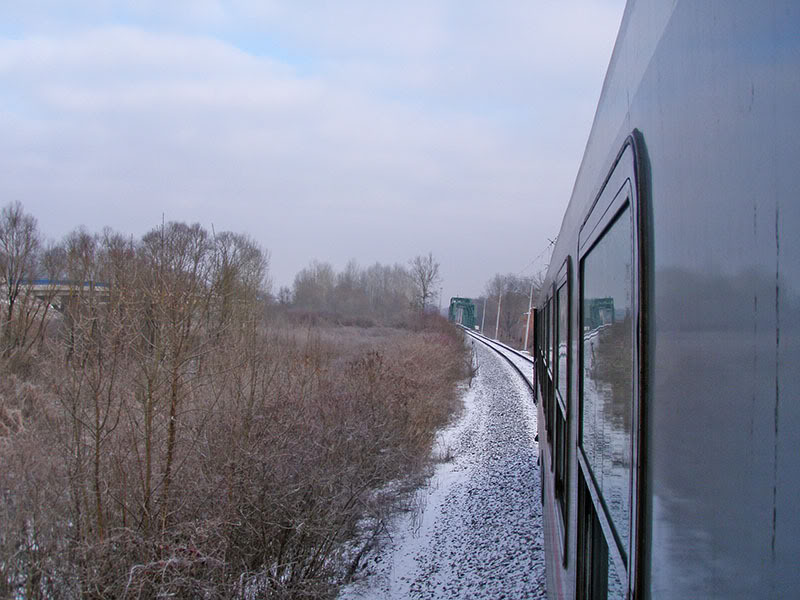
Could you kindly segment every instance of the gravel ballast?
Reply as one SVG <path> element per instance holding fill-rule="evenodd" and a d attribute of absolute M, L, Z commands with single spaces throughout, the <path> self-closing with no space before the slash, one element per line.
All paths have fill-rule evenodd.
<path fill-rule="evenodd" d="M 464 395 L 464 412 L 457 422 L 440 433 L 435 453 L 440 461 L 427 485 L 417 492 L 418 511 L 397 518 L 389 527 L 389 534 L 380 549 L 364 559 L 364 566 L 353 583 L 342 590 L 340 600 L 375 599 L 395 600 L 408 599 L 490 598 L 495 599 L 544 598 L 544 560 L 541 524 L 540 481 L 537 462 L 536 415 L 529 388 L 521 381 L 520 376 L 495 353 L 478 342 L 469 342 L 474 349 L 479 372 Z"/>

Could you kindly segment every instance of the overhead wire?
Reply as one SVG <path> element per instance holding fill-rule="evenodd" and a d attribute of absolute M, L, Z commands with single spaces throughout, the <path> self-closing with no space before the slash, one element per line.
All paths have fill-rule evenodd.
<path fill-rule="evenodd" d="M 548 238 L 548 243 L 540 253 L 525 265 L 525 266 L 514 275 L 518 276 L 528 271 L 529 267 L 530 268 L 549 251 L 550 251 L 556 242 L 557 238 L 553 239 Z"/>

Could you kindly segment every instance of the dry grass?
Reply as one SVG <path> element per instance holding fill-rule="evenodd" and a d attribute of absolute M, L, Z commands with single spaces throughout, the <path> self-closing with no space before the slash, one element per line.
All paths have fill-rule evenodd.
<path fill-rule="evenodd" d="M 393 480 L 424 469 L 437 431 L 457 409 L 455 382 L 465 376 L 467 363 L 460 335 L 435 318 L 400 329 L 269 325 L 200 341 L 172 383 L 128 346 L 106 345 L 102 359 L 65 362 L 63 345 L 54 337 L 23 375 L 12 375 L 8 364 L 0 364 L 0 597 L 49 598 L 329 598 L 353 557 L 346 544 L 370 516 L 376 528 L 398 497 L 374 492 Z M 170 385 L 179 386 L 180 403 L 168 403 Z M 147 390 L 154 392 L 152 405 L 146 404 Z"/>

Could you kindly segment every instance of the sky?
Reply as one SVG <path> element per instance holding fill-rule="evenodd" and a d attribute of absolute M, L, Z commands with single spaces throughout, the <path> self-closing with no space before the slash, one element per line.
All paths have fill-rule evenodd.
<path fill-rule="evenodd" d="M 624 7 L 624 0 L 396 0 L 226 0 L 140 0 L 132 3 L 109 0 L 0 0 L 0 206 L 17 200 L 38 220 L 43 236 L 56 241 L 79 226 L 98 233 L 104 226 L 138 237 L 167 219 L 248 234 L 270 253 L 273 290 L 292 283 L 295 274 L 313 260 L 328 261 L 340 270 L 352 258 L 361 265 L 406 263 L 414 256 L 431 252 L 440 264 L 444 305 L 452 295 L 477 297 L 494 273 L 534 274 L 546 266 L 548 241 L 557 235 L 584 149 Z"/>

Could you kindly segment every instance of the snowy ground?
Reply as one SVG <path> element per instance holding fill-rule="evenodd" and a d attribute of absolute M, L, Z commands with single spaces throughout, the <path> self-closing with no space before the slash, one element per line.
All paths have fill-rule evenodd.
<path fill-rule="evenodd" d="M 517 350 L 506 344 L 484 336 L 480 336 L 485 342 L 502 350 L 510 350 L 506 354 L 517 366 L 531 384 L 533 384 L 533 364 L 529 353 Z M 479 340 L 468 339 L 470 344 L 480 344 Z"/>
<path fill-rule="evenodd" d="M 518 367 L 525 376 L 528 381 L 533 385 L 533 363 L 529 360 L 510 351 L 507 355 Z M 502 344 L 498 344 L 499 346 L 507 348 L 508 347 Z M 476 340 L 475 345 L 479 344 Z"/>
<path fill-rule="evenodd" d="M 476 341 L 474 345 L 479 371 L 464 397 L 465 409 L 460 421 L 441 433 L 436 451 L 441 460 L 427 486 L 416 493 L 420 508 L 416 514 L 400 517 L 390 527 L 391 535 L 381 550 L 366 560 L 366 566 L 355 582 L 341 592 L 338 600 L 387 600 L 472 598 L 505 599 L 544 598 L 544 569 L 537 445 L 535 441 L 536 417 L 529 390 L 517 373 L 492 351 Z"/>

